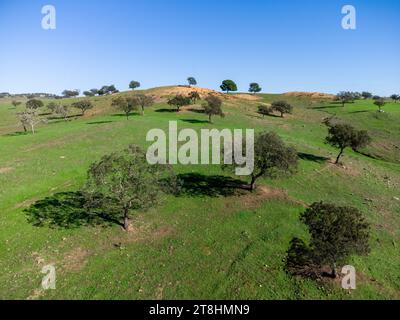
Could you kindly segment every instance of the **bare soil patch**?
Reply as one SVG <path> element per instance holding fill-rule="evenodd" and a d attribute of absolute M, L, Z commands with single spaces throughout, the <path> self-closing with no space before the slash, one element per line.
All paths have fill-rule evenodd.
<path fill-rule="evenodd" d="M 0 174 L 4 174 L 10 172 L 14 170 L 14 168 L 10 167 L 2 167 L 4 168 L 0 168 Z"/>
<path fill-rule="evenodd" d="M 334 97 L 334 95 L 330 94 L 315 92 L 288 92 L 283 94 L 285 95 L 285 96 L 305 98 L 318 99 L 333 99 Z"/>

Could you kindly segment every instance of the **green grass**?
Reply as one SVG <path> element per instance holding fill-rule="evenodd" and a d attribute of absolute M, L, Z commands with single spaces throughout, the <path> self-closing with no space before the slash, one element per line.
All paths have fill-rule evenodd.
<path fill-rule="evenodd" d="M 373 101 L 358 101 L 343 108 L 338 105 L 295 98 L 284 98 L 296 105 L 294 114 L 283 118 L 267 117 L 263 119 L 256 113 L 258 102 L 229 100 L 224 106 L 227 118 L 215 118 L 214 124 L 188 122 L 184 120 L 207 120 L 204 115 L 192 112 L 172 113 L 156 111 L 170 107 L 161 102 L 149 109 L 144 117 L 133 115 L 129 121 L 109 108 L 110 97 L 94 98 L 99 112 L 84 118 L 79 117 L 70 121 L 54 121 L 39 127 L 36 135 L 17 135 L 20 129 L 11 104 L 0 102 L 0 213 L 0 298 L 28 299 L 298 299 L 398 299 L 400 290 L 399 257 L 400 235 L 400 202 L 394 198 L 400 196 L 400 158 L 398 150 L 400 138 L 400 104 L 387 104 L 385 115 L 377 114 Z M 240 195 L 224 197 L 188 196 L 166 196 L 162 205 L 147 212 L 135 214 L 134 222 L 137 231 L 125 234 L 119 226 L 105 227 L 84 226 L 72 229 L 37 228 L 28 223 L 24 210 L 35 201 L 59 192 L 77 190 L 83 185 L 89 165 L 103 155 L 124 148 L 131 142 L 146 147 L 145 137 L 148 130 L 155 128 L 167 129 L 169 120 L 178 120 L 179 128 L 251 128 L 276 131 L 300 152 L 320 157 L 333 158 L 337 151 L 323 142 L 328 130 L 320 122 L 331 114 L 336 114 L 338 118 L 370 131 L 375 143 L 365 150 L 372 158 L 346 150 L 343 167 L 332 166 L 328 161 L 303 159 L 295 176 L 262 181 L 262 185 L 286 190 L 287 196 Z M 371 253 L 368 257 L 352 257 L 348 263 L 355 266 L 358 273 L 358 288 L 350 294 L 340 288 L 340 283 L 321 283 L 289 277 L 283 270 L 282 260 L 293 236 L 308 237 L 305 228 L 297 219 L 305 204 L 321 200 L 358 207 L 372 224 Z M 53 291 L 40 291 L 42 265 L 54 263 L 57 269 L 57 289 Z M 217 166 L 178 166 L 174 169 L 180 173 L 196 172 L 206 175 L 226 174 Z M 281 97 L 274 95 L 259 95 L 265 103 Z"/>

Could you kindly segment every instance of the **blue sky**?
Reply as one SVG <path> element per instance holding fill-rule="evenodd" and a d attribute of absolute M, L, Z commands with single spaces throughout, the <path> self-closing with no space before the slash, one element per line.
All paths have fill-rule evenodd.
<path fill-rule="evenodd" d="M 400 93 L 400 1 L 396 0 L 300 0 L 284 1 L 256 0 L 251 1 L 239 0 L 115 0 L 111 1 L 93 0 L 45 0 L 0 0 L 0 92 L 48 92 L 60 94 L 63 89 L 77 88 L 83 90 L 99 87 L 106 84 L 115 84 L 119 90 L 126 90 L 130 80 L 139 80 L 144 88 L 164 85 L 183 84 L 188 76 L 195 76 L 200 86 L 217 89 L 223 79 L 232 79 L 236 81 L 240 91 L 246 91 L 250 82 L 260 82 L 265 92 L 306 91 L 337 92 L 342 90 L 369 91 L 382 95 Z M 57 12 L 57 30 L 46 31 L 41 28 L 41 7 L 47 4 L 55 5 Z M 344 30 L 341 26 L 341 7 L 351 3 L 357 10 L 357 30 Z"/>

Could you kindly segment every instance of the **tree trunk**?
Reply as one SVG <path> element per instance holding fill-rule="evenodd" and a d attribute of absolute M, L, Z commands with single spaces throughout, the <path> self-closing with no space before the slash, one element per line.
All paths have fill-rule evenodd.
<path fill-rule="evenodd" d="M 212 117 L 210 113 L 209 118 L 209 123 L 212 123 Z"/>
<path fill-rule="evenodd" d="M 257 179 L 253 174 L 252 177 L 250 185 L 250 191 L 253 192 L 256 188 L 256 181 Z"/>
<path fill-rule="evenodd" d="M 127 231 L 128 231 L 129 227 L 129 209 L 124 209 L 124 230 Z"/>
<path fill-rule="evenodd" d="M 144 112 L 144 107 L 142 105 L 142 116 L 144 116 L 145 110 Z"/>
<path fill-rule="evenodd" d="M 26 126 L 24 124 L 23 126 L 24 132 L 27 132 Z"/>
<path fill-rule="evenodd" d="M 129 113 L 127 113 L 126 116 L 127 120 L 129 120 Z"/>
<path fill-rule="evenodd" d="M 341 149 L 341 150 L 337 158 L 336 159 L 335 164 L 338 164 L 341 157 L 343 155 L 344 149 Z"/>
<path fill-rule="evenodd" d="M 337 278 L 336 263 L 334 263 L 331 267 L 332 269 L 332 271 L 331 275 L 333 279 L 336 279 Z"/>
<path fill-rule="evenodd" d="M 34 125 L 31 125 L 32 134 L 35 134 Z"/>

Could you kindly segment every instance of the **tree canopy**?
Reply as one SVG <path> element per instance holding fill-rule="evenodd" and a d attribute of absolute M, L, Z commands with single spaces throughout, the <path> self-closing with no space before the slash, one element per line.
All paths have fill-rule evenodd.
<path fill-rule="evenodd" d="M 73 90 L 64 90 L 62 93 L 63 96 L 67 98 L 69 98 L 79 96 L 80 92 L 79 90 L 75 89 Z"/>
<path fill-rule="evenodd" d="M 161 165 L 151 165 L 147 162 L 146 155 L 140 148 L 134 145 L 130 145 L 126 150 L 110 154 L 105 156 L 98 162 L 92 164 L 88 172 L 88 180 L 83 190 L 88 208 L 103 208 L 108 211 L 120 213 L 122 224 L 125 230 L 129 230 L 130 217 L 133 212 L 145 211 L 159 203 L 161 194 L 165 189 L 165 181 L 172 181 L 173 174 L 169 166 Z"/>
<path fill-rule="evenodd" d="M 274 111 L 276 111 L 280 113 L 282 118 L 284 117 L 284 114 L 291 114 L 293 110 L 293 106 L 285 101 L 277 101 L 272 103 L 271 108 Z"/>
<path fill-rule="evenodd" d="M 187 79 L 189 86 L 193 86 L 191 85 L 196 86 L 197 84 L 197 82 L 195 78 L 193 77 L 188 77 Z"/>
<path fill-rule="evenodd" d="M 349 147 L 356 151 L 366 146 L 371 143 L 371 139 L 367 131 L 361 130 L 360 132 L 350 125 L 346 124 L 336 124 L 332 125 L 328 123 L 329 130 L 328 131 L 328 135 L 326 139 L 327 143 L 337 148 L 339 148 L 340 152 L 336 159 L 335 164 L 339 164 L 340 158 L 343 154 L 345 149 Z"/>
<path fill-rule="evenodd" d="M 133 90 L 140 87 L 141 86 L 140 82 L 136 81 L 131 81 L 129 85 L 129 88 Z"/>
<path fill-rule="evenodd" d="M 384 99 L 382 98 L 378 98 L 380 99 L 376 99 L 374 102 L 375 105 L 378 106 L 379 112 L 383 112 L 382 108 L 386 103 Z"/>
<path fill-rule="evenodd" d="M 72 106 L 73 107 L 81 110 L 82 114 L 82 116 L 84 115 L 86 111 L 92 109 L 94 106 L 90 100 L 84 99 L 86 100 L 81 100 L 73 103 Z"/>
<path fill-rule="evenodd" d="M 349 256 L 354 254 L 365 255 L 369 253 L 370 249 L 369 244 L 370 230 L 370 226 L 366 221 L 362 214 L 358 209 L 351 207 L 339 206 L 327 203 L 320 202 L 313 204 L 300 215 L 300 221 L 306 225 L 311 238 L 308 246 L 303 240 L 296 238 L 292 239 L 285 262 L 286 270 L 292 274 L 297 275 L 318 276 L 325 265 L 330 266 L 331 270 L 331 276 L 336 277 L 336 267 L 338 263 L 345 263 Z"/>
<path fill-rule="evenodd" d="M 254 94 L 257 93 L 261 92 L 262 90 L 262 89 L 258 83 L 250 83 L 249 90 L 249 92 Z"/>
<path fill-rule="evenodd" d="M 254 143 L 254 169 L 251 175 L 251 182 L 246 188 L 253 192 L 256 188 L 256 183 L 259 178 L 263 177 L 274 178 L 282 175 L 294 173 L 298 163 L 298 155 L 296 150 L 292 147 L 287 146 L 277 134 L 273 132 L 266 132 L 266 131 L 256 135 Z M 247 142 L 243 139 L 243 148 L 244 150 Z M 232 165 L 223 165 L 223 168 L 232 167 Z M 237 166 L 238 164 L 234 162 L 233 166 Z"/>
<path fill-rule="evenodd" d="M 145 108 L 150 106 L 154 104 L 154 98 L 151 96 L 143 94 L 137 94 L 133 96 L 132 97 L 132 104 L 135 105 L 140 106 L 142 115 L 144 115 L 144 112 Z"/>
<path fill-rule="evenodd" d="M 221 116 L 219 117 L 223 117 L 225 116 L 222 110 L 222 100 L 216 96 L 214 95 L 210 95 L 205 98 L 206 103 L 204 104 L 204 108 L 205 114 L 209 116 L 209 121 L 211 124 L 212 120 L 212 116 L 217 115 Z"/>
<path fill-rule="evenodd" d="M 118 97 L 113 99 L 112 102 L 112 106 L 124 112 L 127 119 L 128 120 L 131 113 L 139 107 L 138 102 L 135 98 L 131 97 L 124 97 L 120 96 Z"/>
<path fill-rule="evenodd" d="M 191 99 L 188 97 L 181 95 L 176 95 L 176 96 L 168 100 L 168 104 L 172 106 L 175 106 L 177 110 L 177 112 L 179 112 L 181 107 L 186 106 L 191 104 Z"/>
<path fill-rule="evenodd" d="M 232 92 L 236 92 L 238 90 L 237 87 L 236 83 L 232 80 L 224 80 L 222 83 L 221 87 L 220 85 L 221 90 L 226 92 L 227 93 Z"/>
<path fill-rule="evenodd" d="M 26 108 L 28 109 L 35 110 L 43 107 L 44 105 L 44 104 L 41 100 L 35 99 L 31 99 L 26 102 Z"/>

